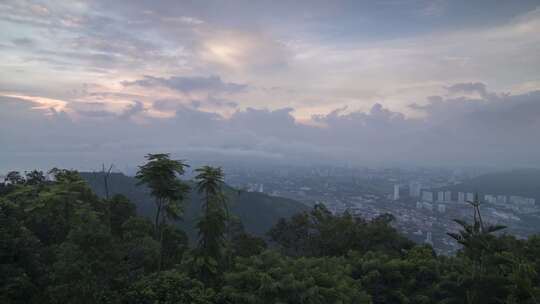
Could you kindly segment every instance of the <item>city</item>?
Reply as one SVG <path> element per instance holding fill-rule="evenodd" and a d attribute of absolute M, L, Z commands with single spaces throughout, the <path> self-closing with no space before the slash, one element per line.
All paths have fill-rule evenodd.
<path fill-rule="evenodd" d="M 472 206 L 466 201 L 474 201 L 477 194 L 481 205 L 482 215 L 486 222 L 508 226 L 507 232 L 523 238 L 540 231 L 540 209 L 536 203 L 536 198 L 526 197 L 511 193 L 495 195 L 491 193 L 452 191 L 446 189 L 491 171 L 479 169 L 452 170 L 446 169 L 380 169 L 314 166 L 298 167 L 278 166 L 274 168 L 242 169 L 235 167 L 228 168 L 227 182 L 236 187 L 247 191 L 262 192 L 275 196 L 287 197 L 310 205 L 322 203 L 335 213 L 349 212 L 367 219 L 386 213 L 392 214 L 395 218 L 394 224 L 399 231 L 418 243 L 430 243 L 439 253 L 452 254 L 461 247 L 446 232 L 456 232 L 460 227 L 452 220 L 457 219 L 471 219 L 473 214 Z"/>

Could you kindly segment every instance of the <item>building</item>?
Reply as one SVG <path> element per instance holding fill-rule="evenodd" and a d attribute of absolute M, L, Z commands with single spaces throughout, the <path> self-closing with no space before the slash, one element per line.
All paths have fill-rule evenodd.
<path fill-rule="evenodd" d="M 399 184 L 395 184 L 394 187 L 393 200 L 399 200 L 400 196 L 400 186 Z"/>
<path fill-rule="evenodd" d="M 509 202 L 516 205 L 525 206 L 530 206 L 534 207 L 535 205 L 535 200 L 534 198 L 530 198 L 519 196 L 510 196 L 508 199 Z"/>
<path fill-rule="evenodd" d="M 497 204 L 503 205 L 507 204 L 507 197 L 504 195 L 497 195 Z"/>
<path fill-rule="evenodd" d="M 431 232 L 427 232 L 425 242 L 426 244 L 433 245 L 432 234 Z"/>
<path fill-rule="evenodd" d="M 411 182 L 409 185 L 409 195 L 412 197 L 420 197 L 421 193 L 421 189 L 422 187 L 421 183 L 417 182 Z"/>
<path fill-rule="evenodd" d="M 446 206 L 443 204 L 439 204 L 438 207 L 438 212 L 441 213 L 445 213 L 446 211 Z"/>
<path fill-rule="evenodd" d="M 449 202 L 453 201 L 452 200 L 452 192 L 450 191 L 446 191 L 444 194 L 444 201 Z"/>
<path fill-rule="evenodd" d="M 474 197 L 474 193 L 468 192 L 470 193 L 466 193 L 466 201 L 468 201 L 473 202 L 475 198 Z"/>
<path fill-rule="evenodd" d="M 422 205 L 423 205 L 422 207 L 427 210 L 432 211 L 433 211 L 433 206 L 432 204 L 427 202 L 423 202 Z"/>
<path fill-rule="evenodd" d="M 438 191 L 437 196 L 437 201 L 441 202 L 444 201 L 444 192 L 442 191 Z"/>
<path fill-rule="evenodd" d="M 458 202 L 465 202 L 465 193 L 463 192 L 458 192 Z"/>
<path fill-rule="evenodd" d="M 487 194 L 485 195 L 484 196 L 484 201 L 491 204 L 495 204 L 496 202 L 496 197 L 495 195 Z"/>
<path fill-rule="evenodd" d="M 425 201 L 429 202 L 433 202 L 433 192 L 427 191 L 422 191 L 422 200 Z"/>

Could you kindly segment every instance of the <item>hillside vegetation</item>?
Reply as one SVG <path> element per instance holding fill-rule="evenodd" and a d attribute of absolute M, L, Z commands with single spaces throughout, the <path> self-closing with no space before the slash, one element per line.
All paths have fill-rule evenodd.
<path fill-rule="evenodd" d="M 224 186 L 222 169 L 206 166 L 196 169 L 197 177 L 189 184 L 177 178 L 184 173 L 185 164 L 168 158 L 167 154 L 148 155 L 148 162 L 137 172 L 137 180 L 146 185 L 152 199 L 138 203 L 149 205 L 147 212 L 153 211 L 151 218 L 136 215 L 136 207 L 125 195 L 98 196 L 76 171 L 53 169 L 54 180 L 46 180 L 42 172 L 34 171 L 24 176 L 16 172 L 9 172 L 6 183 L 0 184 L 0 303 L 90 303 L 228 304 L 275 303 L 334 304 L 442 303 L 453 304 L 538 303 L 540 296 L 540 236 L 532 236 L 526 240 L 520 240 L 508 235 L 492 233 L 506 228 L 483 222 L 479 202 L 472 204 L 473 222 L 457 220 L 463 230 L 450 234 L 463 248 L 454 256 L 438 256 L 430 246 L 416 245 L 397 232 L 390 223 L 395 219 L 390 215 L 383 215 L 369 221 L 349 214 L 333 215 L 322 204 L 277 221 L 267 232 L 268 241 L 245 231 L 242 222 L 230 215 L 228 209 L 230 189 Z M 184 206 L 195 202 L 200 205 L 199 217 L 195 220 L 196 239 L 192 244 L 188 243 L 186 232 L 175 224 L 187 217 Z M 264 217 L 264 211 L 249 209 L 252 222 Z M 199 198 L 190 196 L 194 188 Z M 119 180 L 134 181 L 118 175 Z"/>
<path fill-rule="evenodd" d="M 308 210 L 308 207 L 301 203 L 287 198 L 269 196 L 263 193 L 240 191 L 224 185 L 224 190 L 228 198 L 229 206 L 231 214 L 238 217 L 245 227 L 246 231 L 258 235 L 263 235 L 281 218 L 287 218 L 297 213 Z M 153 200 L 146 186 L 137 185 L 137 181 L 134 177 L 130 177 L 120 173 L 111 173 L 108 178 L 109 190 L 109 195 L 121 194 L 125 196 L 133 203 L 137 206 L 138 215 L 151 217 L 155 211 L 152 205 Z M 178 226 L 188 234 L 192 240 L 196 235 L 196 222 L 200 214 L 200 204 L 201 196 L 192 188 L 186 200 L 182 221 L 178 221 Z M 87 181 L 91 189 L 100 197 L 105 197 L 104 173 L 100 172 L 95 173 L 87 172 L 80 172 L 81 177 Z M 188 182 L 192 187 L 194 182 Z"/>

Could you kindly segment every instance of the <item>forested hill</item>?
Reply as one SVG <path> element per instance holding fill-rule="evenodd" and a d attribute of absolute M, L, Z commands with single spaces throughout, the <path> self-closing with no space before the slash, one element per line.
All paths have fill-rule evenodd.
<path fill-rule="evenodd" d="M 481 194 L 508 195 L 517 195 L 527 197 L 535 198 L 537 202 L 540 201 L 540 169 L 518 169 L 518 170 L 490 173 L 473 178 L 462 183 L 448 188 L 447 190 L 467 192 L 477 192 Z"/>
<path fill-rule="evenodd" d="M 474 216 L 473 222 L 462 220 L 455 221 L 463 228 L 449 235 L 463 246 L 455 256 L 440 256 L 428 245 L 417 245 L 398 233 L 391 225 L 393 217 L 387 214 L 368 220 L 346 213 L 334 215 L 323 205 L 316 205 L 310 210 L 279 221 L 268 230 L 269 243 L 244 231 L 242 223 L 227 217 L 222 198 L 234 190 L 223 188 L 223 173 L 220 168 L 205 166 L 197 169 L 197 181 L 205 195 L 203 212 L 197 223 L 198 242 L 188 243 L 186 233 L 162 219 L 176 217 L 177 205 L 168 201 L 159 221 L 151 221 L 135 214 L 136 206 L 122 195 L 116 195 L 108 199 L 99 198 L 75 170 L 51 169 L 52 179 L 48 180 L 42 172 L 34 171 L 24 174 L 9 172 L 5 183 L 0 183 L 0 303 L 51 304 L 55 303 L 102 304 L 242 304 L 257 303 L 310 304 L 331 303 L 354 304 L 386 304 L 391 303 L 452 304 L 465 303 L 484 304 L 501 303 L 538 304 L 540 297 L 540 236 L 518 239 L 508 234 L 493 234 L 505 227 L 486 224 Z M 153 188 L 165 188 L 170 198 L 176 198 L 179 190 L 185 193 L 185 184 L 177 179 L 179 162 L 169 159 L 167 154 L 149 155 L 144 168 L 156 182 L 146 179 Z M 236 194 L 231 201 L 232 210 L 245 210 L 260 222 L 270 219 L 285 211 L 272 198 L 259 194 Z M 141 204 L 145 203 L 144 191 L 136 188 L 134 179 L 116 173 L 111 179 L 111 192 L 118 193 L 122 190 Z M 192 224 L 197 197 L 189 199 L 187 218 Z M 102 194 L 100 175 L 84 174 Z M 252 219 L 238 213 L 253 228 Z"/>
<path fill-rule="evenodd" d="M 263 193 L 239 191 L 227 186 L 225 190 L 229 199 L 228 203 L 231 213 L 240 218 L 245 227 L 246 231 L 258 235 L 263 235 L 281 218 L 287 218 L 297 213 L 308 210 L 308 207 L 301 203 L 293 200 L 279 197 L 270 196 Z M 137 207 L 138 214 L 145 216 L 153 216 L 155 211 L 155 206 L 153 200 L 145 186 L 137 186 L 137 180 L 133 177 L 127 176 L 121 173 L 111 173 L 108 180 L 109 186 L 109 193 L 111 196 L 115 194 L 122 194 L 128 197 Z M 185 206 L 185 212 L 183 216 L 183 220 L 178 223 L 179 227 L 186 232 L 192 240 L 196 235 L 195 225 L 200 213 L 200 197 L 193 187 Z M 79 174 L 87 181 L 94 192 L 101 197 L 105 196 L 104 176 L 103 173 L 82 172 Z"/>

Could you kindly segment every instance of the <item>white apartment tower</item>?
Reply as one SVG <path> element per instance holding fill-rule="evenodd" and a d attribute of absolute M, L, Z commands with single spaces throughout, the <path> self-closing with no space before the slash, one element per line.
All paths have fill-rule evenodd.
<path fill-rule="evenodd" d="M 399 200 L 400 196 L 400 185 L 398 184 L 396 184 L 394 185 L 393 200 Z"/>
<path fill-rule="evenodd" d="M 465 202 L 465 193 L 463 192 L 458 192 L 458 202 Z"/>

